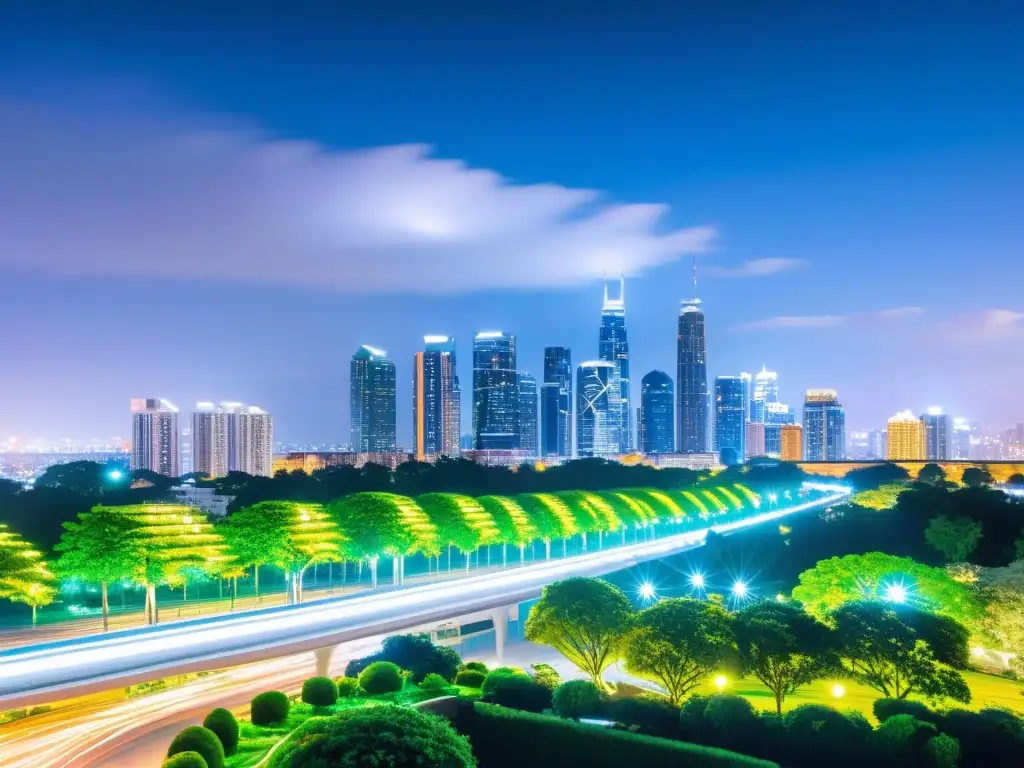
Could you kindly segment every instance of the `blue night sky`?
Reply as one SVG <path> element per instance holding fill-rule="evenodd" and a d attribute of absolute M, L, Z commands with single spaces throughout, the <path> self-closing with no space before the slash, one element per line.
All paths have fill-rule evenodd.
<path fill-rule="evenodd" d="M 348 359 L 362 342 L 385 348 L 399 367 L 399 443 L 411 443 L 411 358 L 425 332 L 456 336 L 468 418 L 471 338 L 477 330 L 501 329 L 518 334 L 519 368 L 540 375 L 543 345 L 569 345 L 576 363 L 596 356 L 602 272 L 625 270 L 634 386 L 653 367 L 675 374 L 675 320 L 680 300 L 691 295 L 691 254 L 698 252 L 712 376 L 768 367 L 779 372 L 783 400 L 797 406 L 808 387 L 834 387 L 847 409 L 847 428 L 880 426 L 895 411 L 939 405 L 998 429 L 1024 419 L 1018 391 L 1024 372 L 1024 45 L 1024 11 L 1019 3 L 587 2 L 149 3 L 106 2 L 86 13 L 79 3 L 9 3 L 0 12 L 0 437 L 86 438 L 128 434 L 129 397 L 166 397 L 187 411 L 196 400 L 242 400 L 272 411 L 280 440 L 345 442 L 348 438 Z"/>

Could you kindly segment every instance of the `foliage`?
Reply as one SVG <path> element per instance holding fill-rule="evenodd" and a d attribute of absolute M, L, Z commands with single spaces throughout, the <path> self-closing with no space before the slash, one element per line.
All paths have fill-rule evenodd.
<path fill-rule="evenodd" d="M 488 671 L 486 664 L 476 661 L 470 661 L 462 664 L 459 671 L 466 670 L 474 670 L 486 674 Z"/>
<path fill-rule="evenodd" d="M 411 681 L 418 684 L 428 674 L 435 673 L 451 682 L 462 663 L 454 649 L 433 645 L 428 634 L 391 635 L 385 639 L 379 652 L 370 656 L 351 660 L 346 668 L 346 675 L 355 677 L 374 661 L 390 661 L 409 673 Z"/>
<path fill-rule="evenodd" d="M 650 694 L 635 696 L 628 696 L 612 699 L 605 709 L 605 717 L 626 727 L 630 730 L 648 735 L 668 738 L 677 736 L 679 732 L 680 710 L 665 697 Z"/>
<path fill-rule="evenodd" d="M 848 718 L 833 708 L 811 704 L 806 704 L 798 707 L 786 714 L 783 720 L 785 728 L 785 743 L 781 750 L 786 763 L 801 766 L 819 766 L 826 762 L 832 765 L 847 766 L 865 766 L 866 741 L 871 732 L 871 727 L 861 719 Z"/>
<path fill-rule="evenodd" d="M 560 716 L 571 719 L 578 719 L 582 717 L 594 717 L 601 713 L 608 701 L 608 693 L 588 680 L 572 680 L 560 684 L 554 691 L 552 701 L 553 711 Z"/>
<path fill-rule="evenodd" d="M 0 523 L 0 597 L 32 606 L 33 610 L 52 601 L 56 593 L 54 578 L 38 551 L 22 538 L 9 530 L 6 524 Z"/>
<path fill-rule="evenodd" d="M 932 768 L 957 768 L 960 764 L 961 750 L 957 740 L 946 734 L 940 733 L 928 740 L 925 750 L 925 756 L 928 763 Z"/>
<path fill-rule="evenodd" d="M 499 529 L 491 515 L 478 501 L 470 497 L 443 493 L 431 493 L 418 497 L 417 501 L 435 527 L 442 547 L 452 545 L 464 554 L 468 554 L 483 546 L 499 539 Z"/>
<path fill-rule="evenodd" d="M 552 689 L 532 678 L 524 672 L 507 668 L 497 668 L 488 674 L 484 681 L 482 688 L 483 699 L 488 702 L 515 709 L 537 712 L 541 712 L 550 707 L 552 703 Z"/>
<path fill-rule="evenodd" d="M 208 768 L 208 764 L 200 753 L 193 751 L 185 751 L 177 754 L 164 760 L 161 765 L 161 768 Z"/>
<path fill-rule="evenodd" d="M 626 667 L 631 672 L 656 681 L 664 687 L 672 703 L 678 705 L 689 691 L 698 685 L 727 660 L 734 647 L 734 641 L 731 617 L 723 608 L 712 603 L 689 598 L 674 598 L 660 601 L 640 612 L 626 644 Z"/>
<path fill-rule="evenodd" d="M 982 526 L 980 522 L 964 516 L 952 517 L 945 515 L 941 515 L 930 520 L 925 532 L 925 539 L 931 547 L 941 553 L 950 562 L 965 562 L 976 549 L 982 537 Z"/>
<path fill-rule="evenodd" d="M 880 698 L 873 702 L 872 709 L 876 719 L 881 723 L 896 715 L 908 715 L 920 721 L 936 723 L 939 717 L 923 703 L 904 699 Z"/>
<path fill-rule="evenodd" d="M 938 463 L 930 462 L 921 467 L 916 478 L 917 482 L 933 485 L 943 485 L 946 481 L 946 473 Z"/>
<path fill-rule="evenodd" d="M 834 653 L 834 640 L 830 629 L 797 606 L 763 601 L 744 608 L 735 615 L 734 630 L 745 673 L 754 674 L 775 696 L 777 712 L 781 714 L 785 697 L 802 687 L 829 674 L 839 665 Z"/>
<path fill-rule="evenodd" d="M 362 692 L 357 678 L 349 677 L 340 677 L 335 680 L 339 698 L 351 698 L 359 696 Z"/>
<path fill-rule="evenodd" d="M 321 676 L 306 679 L 302 685 L 301 700 L 305 703 L 317 707 L 329 707 L 335 704 L 338 698 L 338 686 L 331 678 Z"/>
<path fill-rule="evenodd" d="M 230 515 L 224 526 L 225 537 L 238 562 L 244 566 L 273 565 L 290 574 L 297 575 L 310 565 L 318 562 L 341 561 L 344 556 L 344 541 L 337 524 L 319 504 L 284 501 L 266 501 L 243 508 Z"/>
<path fill-rule="evenodd" d="M 757 752 L 761 741 L 762 727 L 760 719 L 752 704 L 745 697 L 729 694 L 717 694 L 708 698 L 703 715 L 709 740 L 712 745 L 747 753 Z"/>
<path fill-rule="evenodd" d="M 927 755 L 927 745 L 930 739 L 937 735 L 937 729 L 933 724 L 920 721 L 908 714 L 897 714 L 886 719 L 873 733 L 870 740 L 875 755 L 882 760 L 883 764 L 902 765 L 921 765 Z"/>
<path fill-rule="evenodd" d="M 195 752 L 201 755 L 209 768 L 224 768 L 225 758 L 225 751 L 217 735 L 209 729 L 199 726 L 190 726 L 178 733 L 172 741 L 168 749 L 167 758 L 183 752 Z"/>
<path fill-rule="evenodd" d="M 429 673 L 417 686 L 422 690 L 435 693 L 444 691 L 451 685 L 450 681 L 435 673 Z"/>
<path fill-rule="evenodd" d="M 290 702 L 286 694 L 279 691 L 272 691 L 259 694 L 250 701 L 250 720 L 253 725 L 264 726 L 282 722 L 287 718 L 290 708 Z"/>
<path fill-rule="evenodd" d="M 1024 660 L 1024 589 L 1012 586 L 984 586 L 979 592 L 984 604 L 984 615 L 980 623 L 983 631 L 1003 650 L 1014 654 L 1018 668 Z"/>
<path fill-rule="evenodd" d="M 897 504 L 899 495 L 907 489 L 906 483 L 887 483 L 876 488 L 872 488 L 860 491 L 850 499 L 850 503 L 874 510 L 884 510 L 894 508 Z"/>
<path fill-rule="evenodd" d="M 206 715 L 202 723 L 203 727 L 213 732 L 221 743 L 226 757 L 234 754 L 238 746 L 240 735 L 240 728 L 237 720 L 231 711 L 223 708 L 216 708 Z"/>
<path fill-rule="evenodd" d="M 470 688 L 481 688 L 486 677 L 486 673 L 471 669 L 462 669 L 456 675 L 455 684 Z"/>
<path fill-rule="evenodd" d="M 984 485 L 991 485 L 994 481 L 992 475 L 985 469 L 978 467 L 968 467 L 964 469 L 962 476 L 962 481 L 965 486 L 972 487 L 978 487 Z"/>
<path fill-rule="evenodd" d="M 683 738 L 692 741 L 701 741 L 705 736 L 705 728 L 704 715 L 710 697 L 698 694 L 694 694 L 687 698 L 680 708 L 679 717 L 679 728 Z"/>
<path fill-rule="evenodd" d="M 957 669 L 965 669 L 969 667 L 969 647 L 970 633 L 968 629 L 950 617 L 937 615 L 906 606 L 894 605 L 893 609 L 901 621 L 913 629 L 919 639 L 923 640 L 929 646 L 937 661 Z"/>
<path fill-rule="evenodd" d="M 369 765 L 384 766 L 437 766 L 441 768 L 472 768 L 476 762 L 467 739 L 456 732 L 446 720 L 437 716 L 393 705 L 349 709 L 334 717 L 313 717 L 298 728 L 292 738 L 271 759 L 270 768 L 364 768 Z"/>
<path fill-rule="evenodd" d="M 940 731 L 958 740 L 964 766 L 997 766 L 1024 765 L 1024 737 L 1021 720 L 1015 717 L 1008 718 L 1000 712 L 997 717 L 990 714 L 991 710 L 973 712 L 961 709 L 952 709 L 942 715 L 939 725 Z"/>
<path fill-rule="evenodd" d="M 549 645 L 557 650 L 591 678 L 596 685 L 603 685 L 602 676 L 605 669 L 615 661 L 634 614 L 630 601 L 620 589 L 601 579 L 571 578 L 556 582 L 544 588 L 541 598 L 532 609 L 526 623 L 526 638 L 533 642 Z"/>
<path fill-rule="evenodd" d="M 530 669 L 528 673 L 536 681 L 553 691 L 561 682 L 561 677 L 555 668 L 547 664 L 540 663 L 530 664 Z"/>
<path fill-rule="evenodd" d="M 881 464 L 855 469 L 847 472 L 844 478 L 848 484 L 861 491 L 880 487 L 886 484 L 900 483 L 909 480 L 909 472 L 904 468 L 892 462 L 885 462 Z"/>
<path fill-rule="evenodd" d="M 358 559 L 385 556 L 397 557 L 418 552 L 435 557 L 440 551 L 437 529 L 418 505 L 410 498 L 389 493 L 357 493 L 332 501 L 328 508 L 332 517 L 338 522 L 351 554 Z"/>
<path fill-rule="evenodd" d="M 378 695 L 400 691 L 404 684 L 404 680 L 401 669 L 394 663 L 387 661 L 378 661 L 370 664 L 359 676 L 359 685 L 368 695 Z"/>

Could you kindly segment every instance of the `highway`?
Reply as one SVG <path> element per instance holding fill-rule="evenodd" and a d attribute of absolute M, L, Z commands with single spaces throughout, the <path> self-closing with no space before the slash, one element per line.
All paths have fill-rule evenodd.
<path fill-rule="evenodd" d="M 460 579 L 347 598 L 323 600 L 313 604 L 263 610 L 61 641 L 9 650 L 0 654 L 0 708 L 17 708 L 90 694 L 170 675 L 209 670 L 262 661 L 392 633 L 458 616 L 503 608 L 538 597 L 544 585 L 569 576 L 599 576 L 678 553 L 701 544 L 710 529 L 723 534 L 837 503 L 850 494 L 843 485 L 805 484 L 815 495 L 808 501 L 727 524 L 522 567 Z"/>

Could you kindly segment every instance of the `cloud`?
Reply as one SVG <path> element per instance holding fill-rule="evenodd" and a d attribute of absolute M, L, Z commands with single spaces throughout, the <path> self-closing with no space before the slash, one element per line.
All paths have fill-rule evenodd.
<path fill-rule="evenodd" d="M 965 341 L 982 341 L 1015 338 L 1024 336 L 1024 313 L 1006 309 L 991 309 L 961 314 L 941 324 L 941 328 L 945 335 L 951 339 Z"/>
<path fill-rule="evenodd" d="M 807 262 L 801 259 L 785 258 L 763 258 L 754 260 L 746 261 L 736 267 L 710 267 L 705 271 L 713 277 L 728 278 L 741 278 L 767 276 L 805 267 Z"/>
<path fill-rule="evenodd" d="M 892 308 L 870 312 L 844 315 L 781 316 L 734 325 L 732 331 L 755 331 L 789 329 L 801 329 L 832 328 L 895 321 L 921 315 L 925 311 L 919 307 L 908 306 Z"/>
<path fill-rule="evenodd" d="M 636 273 L 712 247 L 717 233 L 709 226 L 666 229 L 666 205 L 613 203 L 596 191 L 551 184 L 521 184 L 456 160 L 437 158 L 425 145 L 404 145 L 340 152 L 314 143 L 287 140 L 236 127 L 203 128 L 182 119 L 83 119 L 67 114 L 0 104 L 0 266 L 66 275 L 167 277 L 292 284 L 342 292 L 402 291 L 448 293 L 486 289 L 575 285 L 609 272 Z"/>

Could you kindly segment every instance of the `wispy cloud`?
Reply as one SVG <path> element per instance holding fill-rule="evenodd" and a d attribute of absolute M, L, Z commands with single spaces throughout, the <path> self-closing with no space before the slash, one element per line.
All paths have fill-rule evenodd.
<path fill-rule="evenodd" d="M 897 321 L 923 314 L 924 310 L 919 307 L 908 306 L 891 308 L 871 312 L 841 315 L 780 316 L 738 324 L 731 328 L 735 331 L 757 331 L 791 329 L 812 329 L 846 327 L 845 326 Z"/>
<path fill-rule="evenodd" d="M 991 309 L 961 314 L 941 324 L 941 328 L 946 336 L 955 340 L 974 341 L 1000 340 L 1024 337 L 1024 313 L 1007 309 Z"/>
<path fill-rule="evenodd" d="M 808 264 L 805 260 L 791 258 L 763 258 L 743 262 L 737 267 L 710 267 L 705 270 L 710 276 L 724 278 L 742 278 L 766 276 L 802 268 Z"/>
<path fill-rule="evenodd" d="M 427 145 L 402 145 L 343 152 L 312 143 L 285 140 L 246 130 L 204 128 L 212 121 L 91 120 L 0 103 L 0 266 L 68 275 L 144 276 L 292 284 L 343 292 L 405 291 L 447 293 L 506 287 L 538 287 L 580 284 L 609 271 L 633 274 L 712 247 L 717 233 L 711 226 L 665 229 L 666 205 L 611 202 L 598 191 L 551 184 L 522 184 L 457 160 L 437 158 Z"/>

